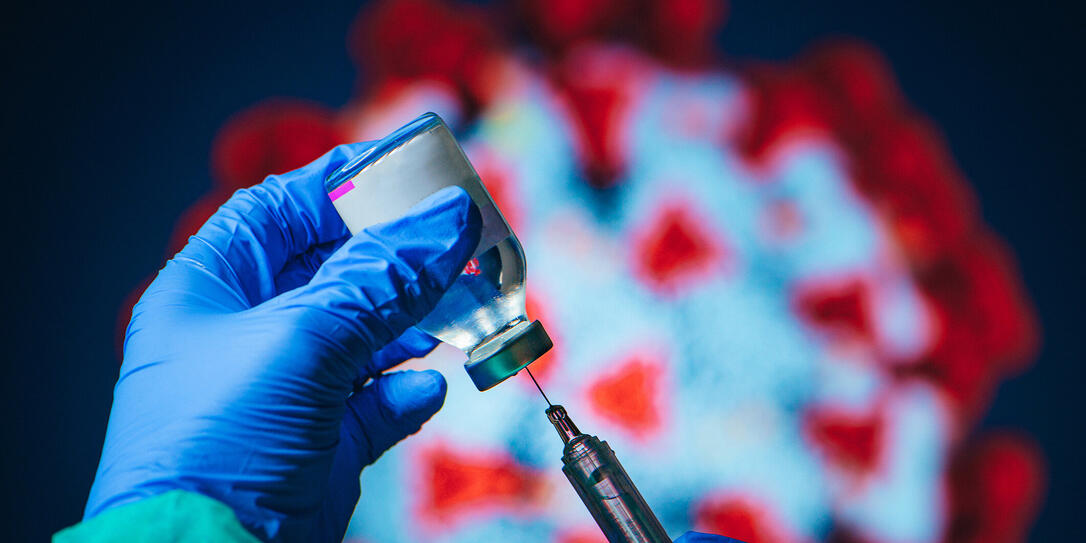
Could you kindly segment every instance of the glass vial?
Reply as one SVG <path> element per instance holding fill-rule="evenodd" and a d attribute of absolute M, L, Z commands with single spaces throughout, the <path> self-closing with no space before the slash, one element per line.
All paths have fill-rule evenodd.
<path fill-rule="evenodd" d="M 370 149 L 337 169 L 328 177 L 325 187 L 333 204 L 352 234 L 372 225 L 396 219 L 405 214 L 410 207 L 441 189 L 453 185 L 460 186 L 469 194 L 481 212 L 482 228 L 480 242 L 468 264 L 430 314 L 417 324 L 418 328 L 464 351 L 468 357 L 465 368 L 479 390 L 486 390 L 514 375 L 552 347 L 552 342 L 540 323 L 527 321 L 525 305 L 525 257 L 520 243 L 489 195 L 476 172 L 443 120 L 434 113 L 426 113 L 387 136 Z"/>

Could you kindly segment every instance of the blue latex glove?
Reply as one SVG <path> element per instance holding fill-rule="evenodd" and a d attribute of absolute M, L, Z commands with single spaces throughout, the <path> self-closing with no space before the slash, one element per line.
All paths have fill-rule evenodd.
<path fill-rule="evenodd" d="M 716 535 L 690 531 L 677 538 L 674 543 L 743 543 L 741 541 L 727 537 Z"/>
<path fill-rule="evenodd" d="M 198 492 L 230 505 L 242 523 L 261 539 L 300 541 L 340 541 L 359 497 L 359 472 L 398 441 L 415 432 L 442 406 L 447 385 L 437 371 L 380 373 L 404 360 L 430 352 L 436 341 L 411 327 L 429 312 L 462 269 L 479 240 L 480 216 L 468 195 L 459 188 L 445 189 L 414 207 L 404 219 L 370 228 L 351 238 L 322 187 L 326 175 L 370 144 L 339 146 L 307 167 L 269 179 L 232 196 L 158 275 L 133 310 L 101 461 L 85 512 L 87 519 L 109 508 L 174 489 Z"/>

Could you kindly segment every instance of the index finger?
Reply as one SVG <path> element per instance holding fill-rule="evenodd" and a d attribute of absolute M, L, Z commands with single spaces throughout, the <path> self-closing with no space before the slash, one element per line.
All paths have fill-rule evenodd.
<path fill-rule="evenodd" d="M 264 182 L 236 192 L 199 230 L 174 259 L 193 263 L 226 284 L 252 306 L 276 295 L 275 278 L 289 260 L 316 245 L 347 236 L 347 230 L 323 188 L 326 177 L 344 163 L 373 146 L 372 142 L 339 145 L 307 166 L 284 174 L 269 176 Z"/>

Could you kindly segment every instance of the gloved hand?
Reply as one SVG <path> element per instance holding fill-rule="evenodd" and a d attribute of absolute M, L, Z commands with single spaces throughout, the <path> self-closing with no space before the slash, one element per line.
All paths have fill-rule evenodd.
<path fill-rule="evenodd" d="M 359 472 L 398 441 L 415 432 L 442 406 L 446 388 L 444 378 L 434 371 L 381 374 L 403 360 L 430 352 L 436 341 L 411 327 L 431 310 L 465 264 L 479 240 L 480 215 L 467 194 L 459 188 L 445 189 L 419 204 L 403 219 L 372 227 L 351 238 L 325 193 L 322 181 L 335 168 L 367 148 L 368 143 L 338 147 L 306 167 L 268 180 L 233 195 L 156 277 L 133 310 L 101 461 L 85 512 L 87 519 L 109 508 L 174 489 L 200 492 L 232 507 L 242 524 L 260 538 L 273 540 L 340 541 L 359 495 Z"/>
<path fill-rule="evenodd" d="M 728 537 L 717 535 L 689 531 L 684 534 L 674 541 L 674 543 L 744 543 L 742 542 Z"/>

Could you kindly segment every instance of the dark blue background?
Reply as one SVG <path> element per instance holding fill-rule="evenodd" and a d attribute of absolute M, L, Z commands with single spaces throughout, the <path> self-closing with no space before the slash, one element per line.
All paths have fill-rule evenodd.
<path fill-rule="evenodd" d="M 233 113 L 269 96 L 305 97 L 335 107 L 347 102 L 357 77 L 345 51 L 345 35 L 358 6 L 355 2 L 329 2 L 316 9 L 299 2 L 251 1 L 197 7 L 162 4 L 18 8 L 3 21 L 4 177 L 6 344 L 4 477 L 4 539 L 39 539 L 79 519 L 100 452 L 117 364 L 114 350 L 115 316 L 121 300 L 136 283 L 163 264 L 166 240 L 177 215 L 210 187 L 207 158 L 215 130 Z M 1080 164 L 1082 153 L 1082 20 L 1067 9 L 926 1 L 887 6 L 880 2 L 805 3 L 748 1 L 736 3 L 719 42 L 732 57 L 791 58 L 816 38 L 841 34 L 866 38 L 886 53 L 911 103 L 942 127 L 957 159 L 977 190 L 987 222 L 1013 246 L 1044 325 L 1044 345 L 1040 362 L 1026 374 L 1005 383 L 984 425 L 1027 429 L 1043 444 L 1050 466 L 1050 493 L 1031 540 L 1082 540 L 1085 471 L 1077 453 L 1084 378 L 1082 332 L 1083 224 Z"/>

